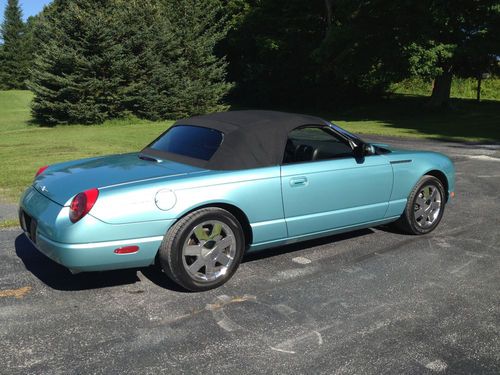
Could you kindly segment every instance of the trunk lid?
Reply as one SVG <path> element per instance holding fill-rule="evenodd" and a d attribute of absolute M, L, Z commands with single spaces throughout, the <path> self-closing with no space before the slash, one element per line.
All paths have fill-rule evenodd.
<path fill-rule="evenodd" d="M 139 158 L 140 153 L 132 153 L 128 154 L 114 155 L 73 161 L 52 165 L 34 180 L 33 185 L 39 192 L 60 205 L 69 205 L 69 199 L 80 192 L 93 188 L 102 188 L 123 183 L 134 182 L 155 178 L 169 178 L 203 171 L 203 169 L 167 160 L 153 161 Z"/>

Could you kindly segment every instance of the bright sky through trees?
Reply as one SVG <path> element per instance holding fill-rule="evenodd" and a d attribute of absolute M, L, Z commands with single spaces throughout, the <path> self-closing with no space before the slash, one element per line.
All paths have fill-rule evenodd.
<path fill-rule="evenodd" d="M 52 0 L 21 0 L 20 2 L 23 13 L 23 17 L 25 21 L 29 16 L 37 15 L 35 14 L 39 13 L 43 9 L 44 5 L 49 4 Z M 0 24 L 3 20 L 3 14 L 5 7 L 7 3 L 7 0 L 0 0 Z"/>

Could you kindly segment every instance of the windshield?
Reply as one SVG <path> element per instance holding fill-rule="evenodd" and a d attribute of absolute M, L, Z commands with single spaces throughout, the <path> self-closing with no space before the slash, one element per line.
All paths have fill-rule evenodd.
<path fill-rule="evenodd" d="M 147 148 L 158 151 L 171 153 L 208 161 L 218 149 L 223 140 L 223 133 L 217 130 L 202 127 L 187 125 L 176 125 L 168 130 L 150 144 Z"/>

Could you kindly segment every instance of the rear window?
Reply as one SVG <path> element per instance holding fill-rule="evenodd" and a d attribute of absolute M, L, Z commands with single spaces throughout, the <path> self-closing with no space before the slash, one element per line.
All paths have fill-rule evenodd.
<path fill-rule="evenodd" d="M 223 134 L 219 131 L 212 129 L 202 127 L 186 125 L 178 125 L 171 128 L 151 144 L 148 147 L 154 150 L 172 153 L 203 160 L 208 161 L 218 149 L 223 139 Z"/>

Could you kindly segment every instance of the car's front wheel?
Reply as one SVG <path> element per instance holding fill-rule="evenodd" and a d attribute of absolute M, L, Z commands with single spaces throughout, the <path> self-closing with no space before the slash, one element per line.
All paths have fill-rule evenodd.
<path fill-rule="evenodd" d="M 433 176 L 425 175 L 418 182 L 410 194 L 408 198 L 407 204 L 402 216 L 395 223 L 398 228 L 406 233 L 419 235 L 428 233 L 435 229 L 441 220 L 444 212 L 446 197 L 444 187 L 440 180 Z"/>
<path fill-rule="evenodd" d="M 181 219 L 170 228 L 159 250 L 159 261 L 165 273 L 174 281 L 186 289 L 193 291 L 202 291 L 215 288 L 223 284 L 230 279 L 240 264 L 245 248 L 244 233 L 238 220 L 229 212 L 221 208 L 209 207 L 192 212 Z"/>

